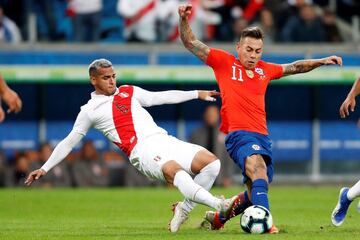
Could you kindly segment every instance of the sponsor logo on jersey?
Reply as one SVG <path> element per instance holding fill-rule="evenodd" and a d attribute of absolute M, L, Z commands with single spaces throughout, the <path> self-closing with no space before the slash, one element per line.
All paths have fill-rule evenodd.
<path fill-rule="evenodd" d="M 125 98 L 129 97 L 129 94 L 126 92 L 121 92 L 117 95 L 123 98 Z"/>
<path fill-rule="evenodd" d="M 155 156 L 153 160 L 156 161 L 160 161 L 161 159 L 161 157 L 159 156 Z"/>
<path fill-rule="evenodd" d="M 255 72 L 259 74 L 260 75 L 264 75 L 264 73 L 263 69 L 259 68 L 255 68 Z"/>
<path fill-rule="evenodd" d="M 253 144 L 252 147 L 254 150 L 260 150 L 260 146 L 256 144 Z"/>

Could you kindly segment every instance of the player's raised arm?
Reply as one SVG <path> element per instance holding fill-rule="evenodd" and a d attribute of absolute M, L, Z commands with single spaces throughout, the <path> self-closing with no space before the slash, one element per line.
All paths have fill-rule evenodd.
<path fill-rule="evenodd" d="M 331 56 L 326 58 L 318 59 L 312 59 L 296 61 L 292 63 L 288 64 L 282 64 L 283 70 L 283 76 L 291 75 L 301 73 L 305 73 L 323 65 L 333 65 L 337 64 L 341 66 L 342 64 L 342 58 L 337 56 Z"/>
<path fill-rule="evenodd" d="M 179 30 L 181 39 L 185 47 L 186 48 L 201 60 L 205 62 L 207 58 L 210 51 L 210 48 L 202 42 L 196 38 L 191 29 L 188 20 L 192 10 L 192 6 L 191 4 L 188 4 L 184 5 L 180 5 L 178 9 L 179 17 Z"/>
<path fill-rule="evenodd" d="M 339 112 L 339 113 L 342 119 L 348 116 L 349 114 L 349 107 L 352 112 L 355 110 L 356 102 L 355 98 L 360 94 L 360 76 L 354 83 L 346 98 L 340 107 Z"/>
<path fill-rule="evenodd" d="M 148 91 L 139 87 L 134 87 L 134 96 L 139 102 L 142 106 L 146 107 L 165 104 L 175 104 L 184 102 L 195 99 L 200 99 L 206 101 L 212 101 L 210 102 L 216 101 L 216 97 L 220 95 L 220 93 L 216 91 L 197 90 L 189 91 L 173 90 L 153 92 L 152 91 Z"/>

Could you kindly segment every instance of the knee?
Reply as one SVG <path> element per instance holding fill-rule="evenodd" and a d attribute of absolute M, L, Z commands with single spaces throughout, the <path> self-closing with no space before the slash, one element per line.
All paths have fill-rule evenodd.
<path fill-rule="evenodd" d="M 205 170 L 208 174 L 209 175 L 215 178 L 217 177 L 220 171 L 221 165 L 221 163 L 219 159 L 215 159 L 217 160 L 211 162 L 204 167 L 200 172 L 205 172 Z"/>
<path fill-rule="evenodd" d="M 174 178 L 175 176 L 178 171 L 182 170 L 181 166 L 174 161 L 170 161 L 163 165 L 162 170 L 164 177 L 167 183 L 172 184 L 173 184 Z"/>

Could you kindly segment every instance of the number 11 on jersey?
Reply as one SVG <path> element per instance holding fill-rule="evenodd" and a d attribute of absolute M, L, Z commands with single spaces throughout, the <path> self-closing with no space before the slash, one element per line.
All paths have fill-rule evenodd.
<path fill-rule="evenodd" d="M 232 78 L 230 79 L 240 81 L 242 82 L 243 81 L 242 74 L 242 70 L 240 68 L 236 68 L 236 66 L 232 66 Z M 238 70 L 238 75 L 239 73 L 238 79 L 236 75 L 237 75 L 237 71 L 235 70 Z"/>

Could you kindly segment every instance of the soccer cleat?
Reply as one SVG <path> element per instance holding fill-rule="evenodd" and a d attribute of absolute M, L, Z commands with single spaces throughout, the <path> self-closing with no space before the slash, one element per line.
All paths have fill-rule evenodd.
<path fill-rule="evenodd" d="M 279 229 L 273 224 L 271 228 L 269 229 L 268 233 L 271 234 L 275 234 L 279 233 Z"/>
<path fill-rule="evenodd" d="M 222 200 L 221 207 L 219 213 L 219 218 L 222 218 L 227 220 L 235 216 L 235 212 L 234 210 L 237 204 L 239 203 L 240 199 L 238 196 L 239 195 L 236 195 L 229 199 L 226 199 Z"/>
<path fill-rule="evenodd" d="M 348 208 L 352 201 L 348 200 L 347 195 L 349 188 L 343 187 L 340 191 L 338 202 L 332 213 L 331 219 L 334 226 L 339 226 L 344 222 L 347 212 Z"/>
<path fill-rule="evenodd" d="M 213 230 L 218 230 L 224 227 L 224 222 L 223 224 L 220 220 L 220 212 L 216 211 L 206 211 L 203 223 L 200 225 L 208 229 Z"/>
<path fill-rule="evenodd" d="M 169 227 L 168 228 L 170 232 L 175 233 L 179 230 L 181 225 L 188 219 L 188 213 L 181 208 L 181 206 L 182 202 L 179 202 L 172 205 L 173 217 L 169 223 Z"/>
<path fill-rule="evenodd" d="M 229 199 L 223 199 L 221 205 L 222 203 L 221 210 L 219 211 L 206 211 L 205 215 L 204 220 L 201 224 L 201 226 L 207 228 L 211 230 L 218 230 L 224 227 L 225 222 L 231 218 L 235 216 L 235 208 L 240 201 L 240 199 L 238 195 L 235 196 Z"/>

